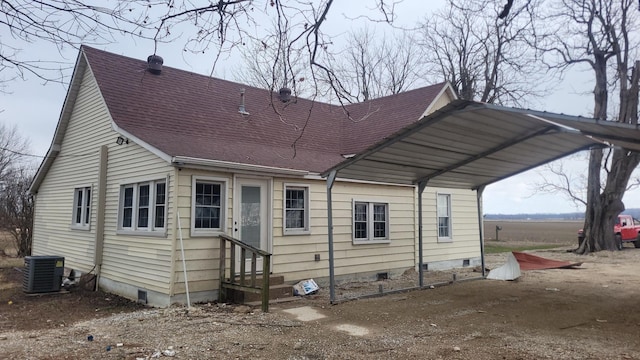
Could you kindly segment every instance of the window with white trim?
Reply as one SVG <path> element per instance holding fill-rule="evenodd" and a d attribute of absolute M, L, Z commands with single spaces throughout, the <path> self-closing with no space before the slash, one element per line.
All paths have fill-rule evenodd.
<path fill-rule="evenodd" d="M 353 201 L 353 240 L 355 243 L 360 242 L 389 242 L 389 207 L 388 203 L 378 202 Z"/>
<path fill-rule="evenodd" d="M 88 230 L 90 226 L 91 194 L 91 187 L 83 187 L 79 188 L 74 188 L 74 202 L 73 213 L 72 228 L 79 229 Z"/>
<path fill-rule="evenodd" d="M 166 222 L 166 194 L 166 179 L 130 184 L 121 186 L 119 217 L 119 229 L 131 231 L 164 231 Z"/>
<path fill-rule="evenodd" d="M 194 178 L 192 185 L 192 223 L 191 225 L 193 234 L 209 234 L 224 231 L 225 225 L 226 184 L 226 180 L 207 178 Z"/>
<path fill-rule="evenodd" d="M 437 196 L 437 213 L 438 235 L 438 240 L 451 240 L 452 235 L 451 228 L 451 194 L 443 194 L 439 193 Z"/>
<path fill-rule="evenodd" d="M 291 185 L 285 184 L 284 189 L 284 225 L 284 234 L 293 234 L 308 233 L 310 228 L 309 223 L 310 219 L 309 208 L 309 187 L 305 185 Z"/>

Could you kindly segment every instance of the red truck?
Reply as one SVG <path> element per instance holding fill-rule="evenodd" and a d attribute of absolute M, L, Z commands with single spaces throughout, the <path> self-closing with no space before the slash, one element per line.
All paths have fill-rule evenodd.
<path fill-rule="evenodd" d="M 629 215 L 619 214 L 617 223 L 614 226 L 614 230 L 617 248 L 621 251 L 624 242 L 632 242 L 636 248 L 640 248 L 640 220 L 636 219 Z M 579 242 L 581 242 L 583 238 L 583 231 L 582 229 L 578 231 Z"/>

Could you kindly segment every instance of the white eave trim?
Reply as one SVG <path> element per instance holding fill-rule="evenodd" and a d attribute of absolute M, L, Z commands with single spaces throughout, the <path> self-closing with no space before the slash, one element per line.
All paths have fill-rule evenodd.
<path fill-rule="evenodd" d="M 450 82 L 449 83 L 448 80 L 439 92 L 434 98 L 428 106 L 427 108 L 421 117 L 421 118 L 431 113 L 433 109 L 434 105 L 443 95 L 443 94 L 448 93 L 451 97 L 451 101 L 454 101 L 458 99 L 458 97 Z"/>
<path fill-rule="evenodd" d="M 336 182 L 355 183 L 360 184 L 383 185 L 388 186 L 409 187 L 414 187 L 417 185 L 411 184 L 395 183 L 365 180 L 344 178 L 336 177 L 335 180 Z M 303 178 L 310 180 L 315 180 L 326 181 L 327 178 L 320 175 L 316 173 L 311 173 Z"/>
<path fill-rule="evenodd" d="M 52 165 L 53 162 L 60 152 L 62 140 L 66 131 L 70 117 L 82 83 L 82 79 L 89 66 L 83 51 L 79 51 L 71 78 L 60 113 L 54 134 L 50 146 L 33 179 L 28 191 L 32 194 L 36 194 L 46 174 Z"/>
<path fill-rule="evenodd" d="M 169 163 L 174 159 L 169 155 L 163 152 L 157 148 L 151 145 L 125 130 L 119 127 L 111 117 L 111 126 L 114 131 L 122 135 L 136 144 Z"/>
<path fill-rule="evenodd" d="M 310 172 L 306 170 L 299 170 L 274 167 L 259 165 L 247 164 L 218 160 L 214 160 L 181 156 L 174 156 L 171 160 L 172 165 L 180 167 L 180 166 L 189 167 L 204 167 L 214 169 L 229 171 L 246 171 L 257 172 L 267 174 L 297 176 L 303 177 L 309 174 Z"/>

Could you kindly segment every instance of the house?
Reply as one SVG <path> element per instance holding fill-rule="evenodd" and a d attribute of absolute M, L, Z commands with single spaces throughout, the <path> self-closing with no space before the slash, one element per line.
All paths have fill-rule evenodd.
<path fill-rule="evenodd" d="M 288 283 L 312 277 L 321 283 L 328 278 L 327 181 L 321 173 L 361 153 L 457 98 L 449 84 L 443 83 L 345 107 L 297 98 L 287 100 L 277 93 L 159 65 L 157 57 L 142 61 L 83 46 L 80 51 L 52 143 L 30 189 L 35 196 L 33 255 L 64 255 L 65 265 L 83 273 L 96 273 L 99 288 L 134 300 L 143 294 L 150 305 L 161 306 L 186 302 L 185 273 L 192 302 L 216 300 L 219 284 L 219 235 L 224 233 L 272 253 L 271 272 L 283 276 Z M 418 259 L 418 187 L 412 184 L 337 178 L 333 186 L 333 268 L 338 281 L 372 277 L 380 272 L 396 275 L 423 262 L 429 270 L 474 265 L 480 262 L 480 229 L 476 190 L 428 187 L 422 196 L 424 224 L 424 259 Z"/>

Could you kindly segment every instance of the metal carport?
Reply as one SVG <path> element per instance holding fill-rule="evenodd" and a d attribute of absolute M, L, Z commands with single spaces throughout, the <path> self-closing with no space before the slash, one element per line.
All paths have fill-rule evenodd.
<path fill-rule="evenodd" d="M 418 185 L 419 251 L 419 286 L 423 287 L 423 235 L 422 194 L 427 185 L 437 187 L 477 190 L 478 214 L 482 268 L 484 277 L 484 260 L 481 197 L 485 186 L 571 154 L 595 147 L 621 146 L 633 151 L 640 151 L 640 132 L 636 126 L 631 125 L 539 111 L 519 109 L 462 100 L 457 100 L 403 129 L 356 155 L 325 171 L 322 176 L 327 178 L 328 240 L 330 288 L 330 301 L 335 302 L 332 201 L 332 188 L 336 178 L 414 185 Z"/>

